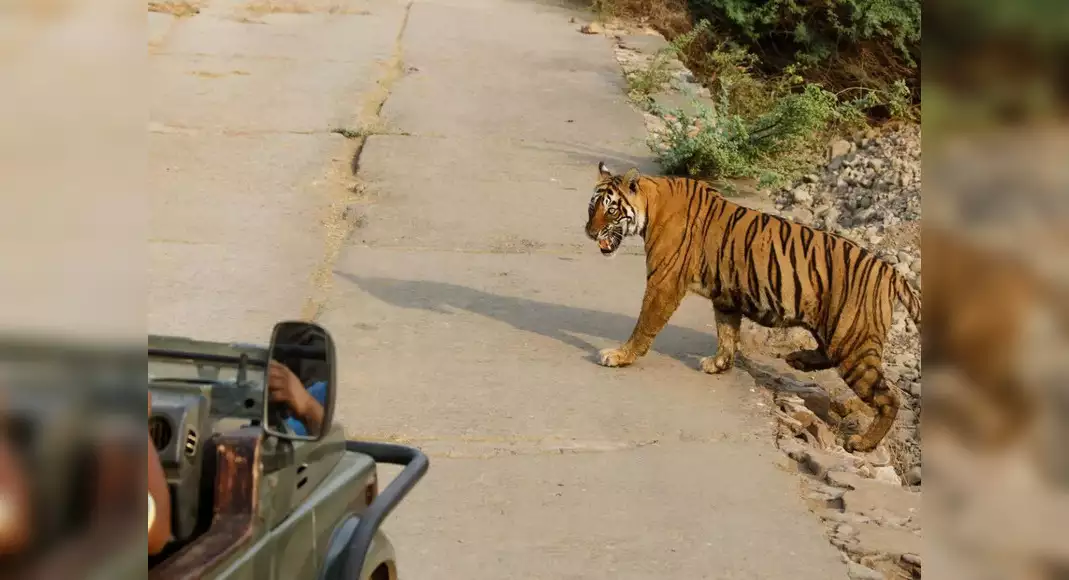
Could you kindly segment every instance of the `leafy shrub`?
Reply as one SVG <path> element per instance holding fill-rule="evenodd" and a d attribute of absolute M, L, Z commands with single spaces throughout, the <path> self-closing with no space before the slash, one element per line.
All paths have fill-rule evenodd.
<path fill-rule="evenodd" d="M 827 127 L 840 115 L 835 95 L 814 84 L 806 84 L 802 90 L 781 96 L 768 111 L 754 118 L 748 118 L 732 110 L 727 86 L 721 89 L 717 116 L 709 107 L 697 106 L 697 113 L 692 115 L 680 110 L 667 110 L 654 106 L 651 110 L 665 121 L 666 132 L 651 138 L 649 144 L 666 173 L 704 178 L 741 177 L 757 177 L 763 185 L 776 185 L 805 168 L 809 159 L 806 153 Z"/>
<path fill-rule="evenodd" d="M 690 12 L 695 19 L 708 19 L 719 27 L 728 29 L 736 38 L 748 40 L 755 48 L 758 43 L 770 41 L 782 47 L 785 41 L 799 50 L 792 60 L 807 60 L 824 61 L 837 49 L 846 44 L 859 44 L 869 41 L 885 41 L 898 52 L 898 56 L 911 65 L 915 65 L 914 57 L 921 38 L 921 5 L 919 0 L 827 0 L 823 2 L 799 2 L 795 0 L 689 0 Z"/>
<path fill-rule="evenodd" d="M 707 21 L 709 32 L 690 44 L 684 52 L 684 62 L 699 76 L 710 79 L 724 73 L 731 74 L 730 63 L 739 64 L 750 77 L 768 79 L 786 74 L 790 66 L 808 82 L 818 83 L 833 91 L 850 91 L 845 96 L 859 105 L 868 102 L 869 112 L 891 117 L 920 101 L 921 0 L 825 0 L 821 2 L 803 2 L 799 0 L 594 0 L 598 5 L 616 15 L 638 18 L 651 24 L 670 39 L 692 32 L 690 23 Z M 735 81 L 736 92 L 745 92 L 743 85 Z M 865 91 L 877 91 L 866 97 Z"/>
<path fill-rule="evenodd" d="M 656 53 L 647 67 L 632 73 L 627 77 L 630 95 L 638 100 L 646 100 L 649 96 L 658 91 L 671 80 L 672 76 L 670 65 L 673 59 L 683 54 L 694 42 L 698 37 L 706 32 L 709 26 L 708 22 L 702 21 L 690 31 L 675 38 L 669 45 Z"/>

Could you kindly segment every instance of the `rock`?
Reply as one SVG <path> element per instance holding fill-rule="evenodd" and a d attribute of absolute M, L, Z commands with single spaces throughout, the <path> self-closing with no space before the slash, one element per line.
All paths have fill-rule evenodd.
<path fill-rule="evenodd" d="M 897 253 L 898 262 L 908 264 L 912 262 L 913 258 L 909 253 L 904 250 L 899 250 Z"/>
<path fill-rule="evenodd" d="M 914 273 L 921 274 L 921 261 L 922 260 L 918 259 L 910 264 L 910 268 Z"/>
<path fill-rule="evenodd" d="M 803 407 L 803 408 L 793 410 L 788 416 L 789 416 L 799 423 L 802 429 L 807 429 L 815 422 L 819 422 L 819 421 L 815 414 L 808 409 Z"/>
<path fill-rule="evenodd" d="M 826 479 L 833 485 L 837 485 L 832 479 L 832 473 L 840 473 L 853 475 L 847 472 L 853 471 L 857 468 L 858 460 L 851 454 L 828 452 L 810 449 L 806 455 L 804 464 L 808 471 L 819 479 Z"/>
<path fill-rule="evenodd" d="M 819 177 L 815 174 L 806 174 L 803 179 L 807 183 L 816 183 L 819 181 Z"/>
<path fill-rule="evenodd" d="M 836 446 L 836 439 L 835 435 L 825 423 L 819 419 L 814 421 L 806 428 L 807 438 L 812 443 L 824 449 L 830 449 Z"/>
<path fill-rule="evenodd" d="M 827 480 L 831 485 L 851 488 L 844 493 L 842 499 L 844 511 L 876 519 L 894 519 L 902 521 L 908 521 L 918 516 L 921 503 L 921 494 L 902 487 L 863 478 L 859 475 L 842 471 L 833 471 L 828 473 Z"/>
<path fill-rule="evenodd" d="M 631 49 L 643 54 L 653 55 L 668 47 L 668 43 L 662 35 L 658 34 L 632 34 L 620 38 L 620 44 Z"/>
<path fill-rule="evenodd" d="M 908 553 L 902 555 L 901 559 L 903 563 L 920 568 L 922 563 L 921 557 L 916 554 Z"/>
<path fill-rule="evenodd" d="M 853 546 L 857 542 L 852 538 L 845 538 L 837 536 L 833 536 L 830 540 L 830 543 L 837 548 L 844 551 L 851 552 L 857 548 Z"/>
<path fill-rule="evenodd" d="M 893 466 L 886 465 L 884 466 L 876 467 L 874 470 L 874 480 L 898 486 L 901 486 L 901 480 Z"/>
<path fill-rule="evenodd" d="M 856 514 L 829 509 L 820 514 L 823 519 L 832 522 L 839 522 L 857 524 L 871 522 L 870 518 Z"/>
<path fill-rule="evenodd" d="M 777 412 L 776 415 L 779 425 L 787 432 L 793 436 L 797 436 L 802 434 L 804 427 L 798 420 L 782 412 Z"/>
<path fill-rule="evenodd" d="M 780 450 L 787 454 L 790 458 L 800 463 L 806 461 L 807 455 L 809 450 L 800 442 L 794 438 L 785 438 L 778 439 L 777 444 Z"/>
<path fill-rule="evenodd" d="M 848 577 L 852 580 L 884 580 L 884 575 L 877 571 L 852 561 L 848 562 Z"/>
<path fill-rule="evenodd" d="M 804 224 L 811 224 L 813 220 L 813 213 L 809 210 L 805 208 L 799 207 L 792 210 L 792 211 L 796 220 Z"/>
<path fill-rule="evenodd" d="M 810 492 L 809 497 L 818 501 L 827 502 L 841 499 L 846 490 L 830 486 L 816 482 L 808 482 L 807 485 Z"/>
<path fill-rule="evenodd" d="M 870 158 L 868 161 L 868 166 L 876 171 L 882 171 L 885 163 L 884 159 L 876 158 Z"/>
<path fill-rule="evenodd" d="M 906 483 L 913 486 L 920 485 L 922 480 L 921 475 L 921 467 L 918 465 L 910 469 L 906 474 Z"/>
<path fill-rule="evenodd" d="M 900 262 L 893 267 L 897 272 L 903 276 L 908 277 L 913 273 L 910 268 L 908 263 Z"/>
<path fill-rule="evenodd" d="M 844 523 L 837 526 L 835 533 L 837 535 L 845 538 L 854 536 L 858 533 L 857 529 L 848 524 Z"/>
<path fill-rule="evenodd" d="M 874 450 L 861 455 L 860 458 L 871 465 L 877 467 L 886 466 L 891 464 L 891 456 L 889 451 L 883 445 Z"/>
<path fill-rule="evenodd" d="M 806 190 L 802 185 L 792 190 L 790 196 L 794 203 L 807 204 L 813 201 L 812 194 Z"/>
<path fill-rule="evenodd" d="M 874 555 L 887 555 L 897 559 L 906 554 L 917 554 L 921 552 L 923 542 L 921 537 L 909 530 L 876 525 L 872 523 L 857 524 L 859 532 L 855 543 L 850 544 L 849 551 L 859 557 Z"/>
<path fill-rule="evenodd" d="M 592 22 L 583 26 L 578 30 L 585 34 L 599 34 L 605 31 L 604 30 L 603 26 L 596 22 Z"/>
<path fill-rule="evenodd" d="M 829 229 L 833 227 L 838 225 L 839 221 L 839 210 L 834 207 L 829 207 L 828 210 L 823 217 L 824 217 L 825 227 Z"/>
<path fill-rule="evenodd" d="M 851 489 L 854 489 L 858 481 L 863 481 L 863 479 L 853 473 L 849 473 L 841 470 L 827 470 L 825 479 L 828 483 L 835 486 Z"/>
<path fill-rule="evenodd" d="M 918 398 L 922 396 L 922 383 L 915 381 L 910 383 L 909 388 L 909 392 L 914 396 Z"/>
<path fill-rule="evenodd" d="M 715 113 L 715 105 L 711 99 L 696 97 L 678 93 L 670 93 L 657 93 L 651 96 L 654 103 L 660 107 L 668 111 L 675 110 L 681 110 L 687 114 L 692 116 L 697 114 L 704 109 Z"/>
<path fill-rule="evenodd" d="M 832 142 L 829 146 L 828 155 L 829 162 L 839 158 L 840 158 L 850 153 L 852 149 L 852 144 L 847 141 L 841 139 Z"/>
<path fill-rule="evenodd" d="M 904 409 L 900 410 L 898 415 L 897 420 L 900 424 L 907 426 L 912 426 L 916 421 L 916 416 L 915 412 L 909 409 L 902 408 Z"/>

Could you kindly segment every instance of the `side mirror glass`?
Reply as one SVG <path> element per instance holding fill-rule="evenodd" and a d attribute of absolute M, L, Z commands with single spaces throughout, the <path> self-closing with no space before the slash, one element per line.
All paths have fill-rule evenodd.
<path fill-rule="evenodd" d="M 309 322 L 292 321 L 275 324 L 269 349 L 270 357 L 265 376 L 265 397 L 263 427 L 268 434 L 290 440 L 317 441 L 330 431 L 333 416 L 336 388 L 335 347 L 329 333 L 320 326 Z"/>

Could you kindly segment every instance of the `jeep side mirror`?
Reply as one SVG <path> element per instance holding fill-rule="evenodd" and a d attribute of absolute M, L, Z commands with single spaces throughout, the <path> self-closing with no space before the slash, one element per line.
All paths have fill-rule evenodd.
<path fill-rule="evenodd" d="M 275 324 L 270 345 L 270 358 L 265 376 L 265 397 L 263 426 L 267 434 L 289 440 L 317 441 L 329 432 L 333 417 L 336 389 L 335 345 L 328 332 L 320 326 L 310 322 L 288 321 Z"/>

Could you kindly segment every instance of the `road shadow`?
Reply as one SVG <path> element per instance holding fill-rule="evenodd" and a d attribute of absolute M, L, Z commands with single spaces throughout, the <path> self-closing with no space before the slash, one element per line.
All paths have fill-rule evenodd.
<path fill-rule="evenodd" d="M 595 361 L 599 347 L 589 343 L 578 335 L 599 337 L 618 344 L 629 337 L 637 317 L 638 303 L 635 317 L 527 299 L 500 295 L 460 285 L 429 281 L 396 279 L 355 275 L 335 270 L 335 275 L 349 282 L 382 301 L 401 308 L 426 310 L 447 315 L 454 314 L 450 309 L 466 311 L 503 322 L 519 330 L 537 334 L 554 339 L 586 352 L 588 360 Z M 716 333 L 706 333 L 669 324 L 658 336 L 652 349 L 696 368 L 698 358 L 714 353 L 716 348 Z"/>

